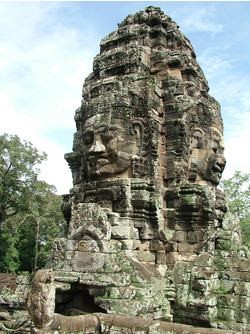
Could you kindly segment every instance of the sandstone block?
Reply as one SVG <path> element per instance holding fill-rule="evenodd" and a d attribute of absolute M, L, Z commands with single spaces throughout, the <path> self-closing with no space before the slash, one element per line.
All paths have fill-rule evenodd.
<path fill-rule="evenodd" d="M 155 260 L 155 253 L 148 251 L 136 251 L 135 254 L 138 260 L 144 262 L 153 262 L 154 264 Z"/>
<path fill-rule="evenodd" d="M 163 251 L 157 251 L 156 254 L 156 263 L 159 264 L 166 264 L 166 253 L 163 249 Z"/>
<path fill-rule="evenodd" d="M 169 252 L 167 253 L 166 254 L 166 264 L 173 264 L 177 261 L 179 253 L 178 255 L 178 252 Z"/>
<path fill-rule="evenodd" d="M 76 272 L 94 272 L 101 271 L 103 270 L 104 262 L 104 254 L 100 253 L 96 253 L 84 252 L 76 251 L 72 260 L 72 270 Z"/>
<path fill-rule="evenodd" d="M 69 225 L 67 237 L 54 242 L 51 266 L 57 270 L 56 280 L 72 285 L 77 292 L 81 285 L 89 292 L 95 290 L 95 302 L 108 312 L 138 316 L 144 318 L 163 317 L 197 325 L 202 324 L 211 329 L 224 321 L 246 321 L 245 311 L 248 304 L 245 293 L 248 286 L 244 284 L 248 279 L 249 263 L 246 252 L 240 251 L 241 243 L 239 221 L 227 212 L 228 204 L 224 194 L 217 188 L 225 166 L 222 119 L 219 104 L 209 93 L 208 83 L 198 63 L 191 43 L 180 31 L 177 25 L 157 7 L 150 6 L 134 15 L 130 14 L 115 30 L 101 41 L 100 52 L 94 59 L 92 73 L 86 78 L 82 92 L 83 100 L 75 115 L 76 127 L 72 152 L 65 155 L 73 175 L 73 188 L 69 195 L 64 196 L 64 215 Z M 240 307 L 243 314 L 235 312 Z"/>

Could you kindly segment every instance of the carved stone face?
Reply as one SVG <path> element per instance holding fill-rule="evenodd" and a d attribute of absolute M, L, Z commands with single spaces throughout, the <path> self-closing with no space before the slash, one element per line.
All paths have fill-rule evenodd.
<path fill-rule="evenodd" d="M 139 149 L 137 141 L 137 133 L 131 134 L 129 129 L 126 129 L 122 124 L 121 120 L 112 118 L 110 114 L 94 115 L 86 121 L 83 130 L 83 142 L 84 150 L 83 152 L 88 178 L 92 179 L 112 177 L 130 177 L 131 171 L 130 167 L 134 156 L 138 154 Z"/>
<path fill-rule="evenodd" d="M 215 128 L 211 127 L 208 135 L 207 135 L 202 139 L 198 142 L 197 147 L 193 150 L 192 155 L 192 166 L 196 165 L 198 176 L 197 182 L 201 184 L 206 184 L 208 180 L 212 185 L 218 185 L 222 176 L 222 173 L 225 167 L 226 162 L 224 154 L 224 146 L 223 137 L 221 133 Z"/>
<path fill-rule="evenodd" d="M 224 154 L 224 143 L 222 135 L 219 133 L 217 129 L 213 128 L 211 128 L 211 134 L 212 136 L 208 153 L 207 167 L 204 175 L 207 180 L 212 182 L 213 184 L 218 185 L 222 176 L 222 173 L 224 169 L 226 164 L 226 160 Z"/>

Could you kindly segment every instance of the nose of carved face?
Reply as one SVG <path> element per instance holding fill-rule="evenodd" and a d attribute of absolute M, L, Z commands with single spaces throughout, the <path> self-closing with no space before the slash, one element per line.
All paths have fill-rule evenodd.
<path fill-rule="evenodd" d="M 89 148 L 89 153 L 92 154 L 98 154 L 103 153 L 107 150 L 106 149 L 101 140 L 100 136 L 97 136 L 94 141 L 90 149 Z"/>
<path fill-rule="evenodd" d="M 222 176 L 222 174 L 224 170 L 226 164 L 226 160 L 223 154 L 215 154 L 210 160 L 208 164 L 206 175 L 206 179 L 210 181 L 215 185 L 218 185 Z"/>
<path fill-rule="evenodd" d="M 89 167 L 97 167 L 97 165 L 104 165 L 108 163 L 108 155 L 106 152 L 106 148 L 101 139 L 100 136 L 96 136 L 92 145 L 89 150 L 88 155 L 88 159 Z"/>
<path fill-rule="evenodd" d="M 222 173 L 224 170 L 226 164 L 226 160 L 223 154 L 222 154 L 218 156 L 217 160 L 216 160 L 213 168 L 215 172 Z"/>

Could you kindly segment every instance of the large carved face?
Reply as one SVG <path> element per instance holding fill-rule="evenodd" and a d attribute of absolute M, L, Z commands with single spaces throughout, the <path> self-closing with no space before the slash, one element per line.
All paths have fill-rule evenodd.
<path fill-rule="evenodd" d="M 217 129 L 213 128 L 211 128 L 211 140 L 208 157 L 207 166 L 205 173 L 205 178 L 210 181 L 214 184 L 218 185 L 222 176 L 222 173 L 224 169 L 226 164 L 226 160 L 224 154 L 224 145 L 223 136 L 219 133 Z"/>
<path fill-rule="evenodd" d="M 222 176 L 222 173 L 225 167 L 226 162 L 224 154 L 224 143 L 222 134 L 214 127 L 211 127 L 209 132 L 203 139 L 199 140 L 195 148 L 192 153 L 192 165 L 197 167 L 198 180 L 197 178 L 198 183 L 203 183 L 207 181 L 214 185 L 218 185 Z"/>
<path fill-rule="evenodd" d="M 111 114 L 102 114 L 100 115 L 96 115 L 91 117 L 85 122 L 83 130 L 83 143 L 84 149 L 83 153 L 84 157 L 87 176 L 90 179 L 97 179 L 111 177 L 130 177 L 132 172 L 130 167 L 133 159 L 139 153 L 139 145 L 138 140 L 139 134 L 135 131 L 131 131 L 125 128 L 121 120 L 112 118 Z"/>

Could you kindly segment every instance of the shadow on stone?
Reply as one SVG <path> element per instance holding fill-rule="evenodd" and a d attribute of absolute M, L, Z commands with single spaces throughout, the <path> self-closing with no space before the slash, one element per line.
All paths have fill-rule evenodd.
<path fill-rule="evenodd" d="M 73 316 L 77 315 L 97 312 L 100 313 L 106 313 L 106 311 L 95 303 L 94 296 L 90 295 L 89 291 L 86 286 L 77 284 L 72 284 L 71 288 L 66 291 L 56 291 L 55 308 L 55 313 L 67 316 Z M 95 291 L 99 291 L 99 294 L 103 294 L 102 293 L 101 289 L 96 288 Z"/>

